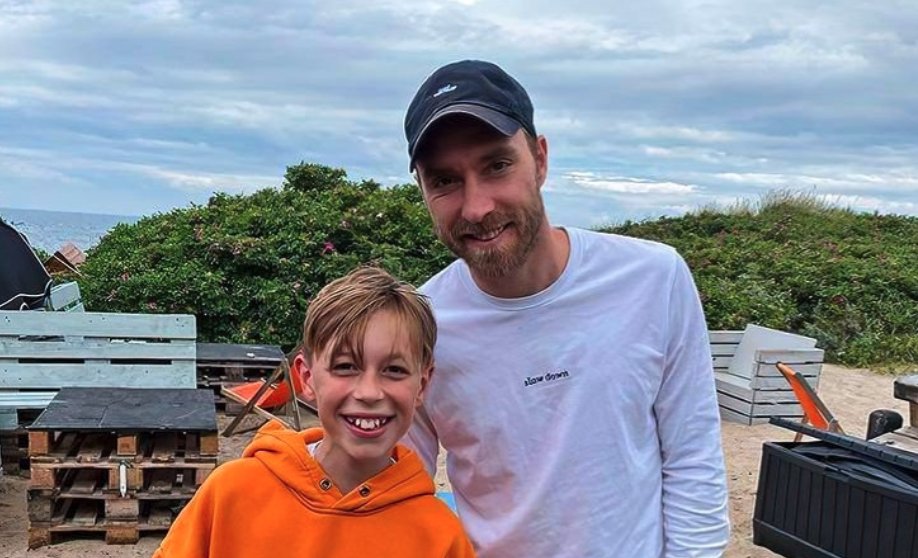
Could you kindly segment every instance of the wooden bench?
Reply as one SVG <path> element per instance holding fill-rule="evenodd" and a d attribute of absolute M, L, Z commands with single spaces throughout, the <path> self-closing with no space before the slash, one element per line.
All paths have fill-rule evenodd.
<path fill-rule="evenodd" d="M 0 312 L 0 429 L 17 428 L 18 422 L 13 423 L 17 410 L 28 408 L 43 408 L 61 387 L 195 388 L 196 321 L 194 315 L 167 315 L 67 312 Z"/>
<path fill-rule="evenodd" d="M 85 309 L 81 297 L 79 286 L 75 281 L 53 286 L 47 301 L 47 309 L 52 311 L 75 312 L 83 312 Z"/>
<path fill-rule="evenodd" d="M 897 430 L 878 437 L 871 441 L 913 453 L 918 455 L 918 374 L 898 378 L 894 382 L 894 398 L 907 401 L 909 408 L 908 425 Z"/>
<path fill-rule="evenodd" d="M 825 351 L 814 348 L 772 348 L 740 347 L 745 331 L 710 331 L 709 335 L 720 411 L 723 420 L 750 425 L 767 422 L 770 417 L 800 418 L 804 415 L 791 388 L 775 366 L 779 362 L 786 364 L 804 376 L 813 388 L 817 388 Z M 742 359 L 742 364 L 735 360 Z"/>

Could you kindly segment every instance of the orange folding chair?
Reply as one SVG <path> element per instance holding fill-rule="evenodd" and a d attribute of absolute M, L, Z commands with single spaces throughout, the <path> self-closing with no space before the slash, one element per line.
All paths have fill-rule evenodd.
<path fill-rule="evenodd" d="M 778 362 L 776 367 L 789 383 L 804 412 L 803 424 L 809 423 L 815 428 L 831 432 L 844 434 L 841 425 L 805 378 L 785 364 Z M 804 434 L 798 432 L 795 437 L 795 442 L 799 442 Z"/>

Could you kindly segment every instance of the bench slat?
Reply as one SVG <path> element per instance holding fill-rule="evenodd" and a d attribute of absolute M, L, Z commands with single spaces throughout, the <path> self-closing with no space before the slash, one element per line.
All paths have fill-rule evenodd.
<path fill-rule="evenodd" d="M 194 315 L 176 314 L 130 314 L 79 312 L 60 313 L 56 312 L 0 312 L 0 336 L 84 336 L 117 338 L 196 339 L 196 322 Z"/>
<path fill-rule="evenodd" d="M 109 365 L 96 363 L 76 364 L 16 364 L 6 363 L 0 364 L 0 388 L 31 388 L 40 389 L 67 387 L 159 387 L 196 388 L 196 368 L 193 360 L 187 361 L 175 361 L 168 365 L 127 364 Z"/>
<path fill-rule="evenodd" d="M 195 343 L 190 340 L 178 340 L 168 343 L 111 341 L 99 339 L 77 339 L 71 338 L 48 341 L 24 340 L 0 337 L 0 362 L 28 358 L 55 359 L 89 359 L 102 360 L 118 358 L 123 359 L 139 359 L 180 360 L 195 359 L 196 351 Z"/>

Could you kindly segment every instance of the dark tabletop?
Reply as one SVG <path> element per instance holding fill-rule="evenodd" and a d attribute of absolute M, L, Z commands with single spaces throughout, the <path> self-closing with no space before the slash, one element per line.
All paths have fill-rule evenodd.
<path fill-rule="evenodd" d="M 232 362 L 245 364 L 250 363 L 266 364 L 275 366 L 285 359 L 285 355 L 279 346 L 218 343 L 197 343 L 197 358 L 198 364 L 205 364 L 210 362 L 219 363 L 225 363 Z"/>
<path fill-rule="evenodd" d="M 143 432 L 148 431 L 200 431 L 209 432 L 217 430 L 213 391 L 205 389 L 149 389 L 64 387 L 57 394 L 45 410 L 29 428 L 34 430 Z"/>

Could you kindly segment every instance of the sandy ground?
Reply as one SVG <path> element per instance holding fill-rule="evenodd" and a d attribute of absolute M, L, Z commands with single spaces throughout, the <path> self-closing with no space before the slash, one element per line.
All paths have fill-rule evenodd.
<path fill-rule="evenodd" d="M 747 426 L 725 423 L 723 427 L 723 438 L 729 474 L 731 516 L 733 531 L 730 545 L 726 554 L 727 558 L 765 558 L 779 555 L 753 545 L 751 541 L 751 524 L 762 443 L 767 440 L 775 441 L 792 440 L 793 433 L 769 425 Z M 134 546 L 106 546 L 100 537 L 71 540 L 32 551 L 27 551 L 26 479 L 4 476 L 0 481 L 0 555 L 12 558 L 81 558 L 88 556 L 127 558 L 150 556 L 160 541 L 160 536 L 146 535 Z M 874 374 L 866 370 L 849 369 L 828 365 L 823 370 L 819 392 L 847 432 L 857 436 L 864 436 L 868 413 L 879 408 L 895 409 L 907 417 L 907 404 L 892 397 L 893 377 Z M 237 457 L 251 438 L 252 433 L 221 439 L 221 461 Z M 436 479 L 439 489 L 449 489 L 442 463 Z M 228 420 L 221 416 L 221 425 L 227 424 Z"/>

